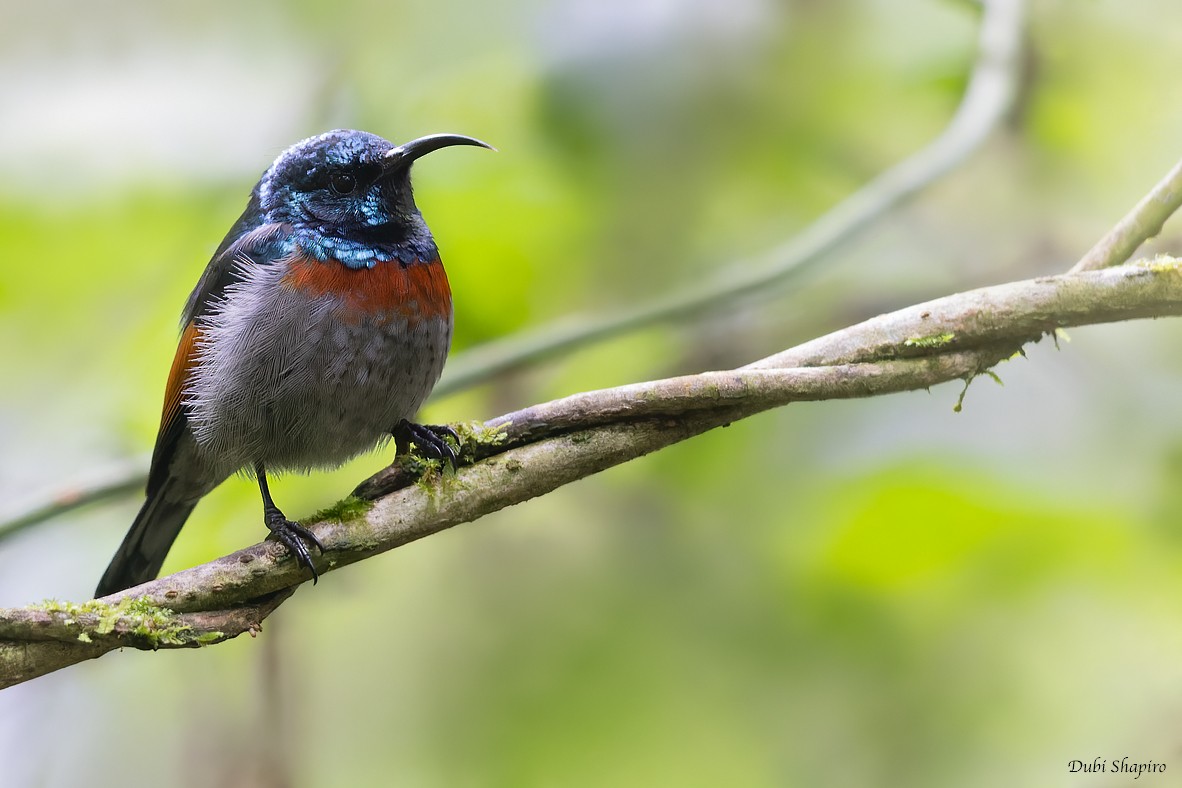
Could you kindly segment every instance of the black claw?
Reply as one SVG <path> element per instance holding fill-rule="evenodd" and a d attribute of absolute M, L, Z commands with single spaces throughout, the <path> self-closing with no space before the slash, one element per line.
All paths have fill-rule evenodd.
<path fill-rule="evenodd" d="M 457 445 L 461 445 L 460 437 L 457 431 L 449 425 L 420 425 L 424 428 L 441 437 L 444 435 L 451 437 Z"/>
<path fill-rule="evenodd" d="M 459 454 L 445 438 L 450 437 L 459 445 L 460 441 L 458 433 L 448 425 L 433 425 L 417 424 L 404 419 L 392 431 L 399 453 L 403 453 L 409 449 L 409 444 L 414 442 L 423 456 L 448 463 L 455 469 L 459 459 Z"/>
<path fill-rule="evenodd" d="M 277 508 L 266 510 L 265 515 L 265 524 L 275 538 L 287 547 L 289 551 L 299 564 L 311 572 L 314 585 L 317 583 L 319 575 L 313 562 L 308 546 L 313 544 L 322 554 L 324 550 L 323 545 L 315 534 L 297 522 L 288 520 Z"/>
<path fill-rule="evenodd" d="M 264 511 L 264 523 L 274 537 L 287 547 L 289 551 L 301 566 L 305 567 L 311 572 L 314 586 L 318 580 L 318 573 L 314 565 L 307 544 L 313 544 L 323 555 L 324 551 L 323 545 L 314 533 L 299 523 L 288 520 L 272 499 L 267 481 L 266 471 L 263 462 L 255 462 L 255 470 L 263 501 Z"/>

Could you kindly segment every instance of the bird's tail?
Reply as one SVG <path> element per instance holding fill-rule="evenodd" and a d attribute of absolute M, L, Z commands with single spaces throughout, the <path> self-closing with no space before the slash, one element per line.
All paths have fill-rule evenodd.
<path fill-rule="evenodd" d="M 140 584 L 156 578 L 163 563 L 180 530 L 196 504 L 196 500 L 167 500 L 166 493 L 169 486 L 166 482 L 147 498 L 99 583 L 95 593 L 96 599 Z"/>

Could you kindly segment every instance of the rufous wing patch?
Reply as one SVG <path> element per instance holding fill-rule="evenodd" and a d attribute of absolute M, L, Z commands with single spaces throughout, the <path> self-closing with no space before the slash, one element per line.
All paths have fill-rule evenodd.
<path fill-rule="evenodd" d="M 167 381 L 161 424 L 161 433 L 165 428 L 177 415 L 182 401 L 183 389 L 196 362 L 200 334 L 200 330 L 195 321 L 190 321 L 183 330 Z"/>

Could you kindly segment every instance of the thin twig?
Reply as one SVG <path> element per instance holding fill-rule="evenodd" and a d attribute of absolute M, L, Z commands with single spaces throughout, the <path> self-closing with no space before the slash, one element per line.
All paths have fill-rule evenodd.
<path fill-rule="evenodd" d="M 1123 219 L 1083 256 L 1070 271 L 1075 272 L 1098 269 L 1118 265 L 1128 260 L 1141 244 L 1160 233 L 1162 227 L 1167 219 L 1182 206 L 1182 161 L 1180 161 Z"/>
<path fill-rule="evenodd" d="M 16 511 L 0 516 L 0 541 L 15 535 L 34 525 L 73 510 L 96 503 L 142 492 L 146 479 L 142 468 L 145 462 L 138 461 L 134 463 L 118 462 L 101 469 L 100 478 L 76 482 L 69 486 L 59 488 L 46 497 L 34 499 L 17 507 Z"/>
<path fill-rule="evenodd" d="M 1017 93 L 1023 53 L 1025 0 L 992 0 L 984 6 L 977 55 L 962 101 L 945 130 L 927 146 L 888 170 L 824 214 L 796 236 L 756 257 L 712 267 L 721 272 L 705 281 L 612 315 L 561 321 L 479 346 L 453 356 L 435 392 L 444 394 L 472 386 L 499 373 L 611 337 L 659 323 L 700 317 L 703 313 L 730 308 L 738 301 L 774 295 L 784 284 L 964 162 L 995 131 L 1012 108 Z"/>

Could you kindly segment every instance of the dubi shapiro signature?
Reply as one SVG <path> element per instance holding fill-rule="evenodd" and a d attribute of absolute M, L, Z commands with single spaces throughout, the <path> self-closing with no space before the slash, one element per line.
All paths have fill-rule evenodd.
<path fill-rule="evenodd" d="M 1076 759 L 1068 762 L 1069 773 L 1122 773 L 1135 775 L 1134 779 L 1138 779 L 1144 774 L 1157 774 L 1164 773 L 1167 768 L 1167 764 L 1150 760 L 1144 761 L 1134 761 L 1127 756 L 1119 759 L 1113 758 L 1110 764 L 1108 759 L 1096 757 L 1089 762 Z"/>

